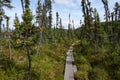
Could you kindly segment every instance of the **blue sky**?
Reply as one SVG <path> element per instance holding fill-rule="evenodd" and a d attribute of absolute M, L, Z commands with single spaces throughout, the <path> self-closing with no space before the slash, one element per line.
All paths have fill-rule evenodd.
<path fill-rule="evenodd" d="M 59 12 L 60 17 L 62 18 L 63 25 L 66 29 L 67 28 L 68 22 L 69 17 L 68 19 L 69 12 L 71 15 L 71 20 L 74 20 L 75 26 L 77 28 L 79 26 L 80 20 L 83 20 L 81 6 L 81 0 L 55 0 L 55 3 L 51 6 L 53 6 L 53 24 L 54 26 L 56 19 L 55 21 L 56 17 L 56 12 Z M 17 13 L 20 18 L 22 14 L 22 11 L 21 4 L 20 0 L 12 0 L 12 5 L 16 7 L 15 8 L 10 10 L 8 9 L 5 10 L 6 13 L 9 17 L 10 15 L 10 25 L 11 23 L 10 27 L 13 28 L 13 22 L 15 13 Z M 104 7 L 101 1 L 102 0 L 90 0 L 92 3 L 92 7 L 97 8 L 97 9 L 99 13 L 101 18 L 100 18 L 103 22 L 104 18 L 103 16 L 104 14 L 104 10 L 103 6 Z M 120 2 L 120 0 L 108 0 L 110 9 L 110 11 L 113 11 L 113 9 L 115 2 Z M 33 12 L 34 15 L 35 13 L 35 9 L 37 8 L 35 8 L 37 4 L 37 0 L 30 0 L 31 2 L 31 9 Z"/>

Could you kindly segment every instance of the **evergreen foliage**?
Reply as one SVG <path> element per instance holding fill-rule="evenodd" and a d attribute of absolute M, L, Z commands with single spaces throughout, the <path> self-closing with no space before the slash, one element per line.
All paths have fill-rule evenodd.
<path fill-rule="evenodd" d="M 71 19 L 71 14 L 69 12 L 68 19 L 68 29 L 64 29 L 63 20 L 60 15 L 59 12 L 56 12 L 56 24 L 52 25 L 52 15 L 53 17 L 52 10 L 52 4 L 55 0 L 43 0 L 43 4 L 41 0 L 37 0 L 36 13 L 34 17 L 33 14 L 30 8 L 30 0 L 21 0 L 21 5 L 23 12 L 22 17 L 22 21 L 20 21 L 16 13 L 15 16 L 14 25 L 15 29 L 13 30 L 12 31 L 9 27 L 9 21 L 11 18 L 5 14 L 4 6 L 10 9 L 14 7 L 11 4 L 11 0 L 0 0 L 0 80 L 63 80 L 64 78 L 64 72 L 66 57 L 66 52 L 68 49 L 70 45 L 74 43 L 74 52 L 75 60 L 74 64 L 76 65 L 78 70 L 75 74 L 75 79 L 80 80 L 120 80 L 120 3 L 118 2 L 115 3 L 112 13 L 109 9 L 109 4 L 108 0 L 100 0 L 103 4 L 105 11 L 105 22 L 101 22 L 100 19 L 99 13 L 96 8 L 93 8 L 90 0 L 81 0 L 81 5 L 83 14 L 84 22 L 81 27 L 75 29 L 75 23 L 73 19 Z M 4 19 L 5 21 L 6 24 L 3 24 Z M 82 22 L 80 19 L 80 26 Z M 35 19 L 35 22 L 32 21 Z"/>
<path fill-rule="evenodd" d="M 97 8 L 92 9 L 92 13 L 90 11 L 91 8 L 90 7 L 89 0 L 82 0 L 82 8 L 84 16 L 84 25 L 80 28 L 76 29 L 76 35 L 80 41 L 79 44 L 77 42 L 76 44 L 75 48 L 74 46 L 75 63 L 78 67 L 78 71 L 76 74 L 76 78 L 79 80 L 118 80 L 120 79 L 119 75 L 118 77 L 120 70 L 119 72 L 119 67 L 120 67 L 119 63 L 116 63 L 120 60 L 120 56 L 118 50 L 120 46 L 118 37 L 119 33 L 119 27 L 120 27 L 119 23 L 120 23 L 118 19 L 119 17 L 119 13 L 118 8 L 119 10 L 118 5 L 120 3 L 116 2 L 114 10 L 110 17 L 110 13 L 108 5 L 109 5 L 107 0 L 102 0 L 103 4 L 104 4 L 105 12 L 105 16 L 106 22 L 100 22 L 100 19 L 99 14 L 96 9 Z M 92 22 L 88 23 L 91 18 L 92 18 Z M 112 16 L 115 15 L 117 16 Z M 91 15 L 89 14 L 91 13 Z M 82 70 L 81 68 L 82 66 Z"/>

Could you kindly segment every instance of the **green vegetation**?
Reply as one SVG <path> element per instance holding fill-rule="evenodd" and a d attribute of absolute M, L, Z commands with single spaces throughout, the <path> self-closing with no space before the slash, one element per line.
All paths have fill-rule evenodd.
<path fill-rule="evenodd" d="M 120 38 L 119 40 L 120 34 L 119 36 L 120 30 L 120 17 L 117 15 L 120 14 L 120 6 L 118 2 L 116 2 L 114 9 L 115 10 L 111 13 L 115 15 L 114 16 L 110 16 L 109 5 L 107 0 L 102 0 L 105 10 L 105 16 L 106 22 L 100 22 L 99 17 L 99 15 L 96 9 L 91 7 L 91 2 L 88 0 L 82 0 L 82 8 L 84 16 L 84 23 L 81 28 L 76 29 L 76 34 L 79 40 L 80 40 L 74 47 L 75 63 L 73 64 L 76 64 L 78 68 L 78 71 L 75 76 L 78 80 L 120 80 L 120 76 L 119 78 L 120 72 L 119 68 L 120 66 L 120 62 L 119 64 L 120 58 L 120 51 L 119 53 L 120 47 Z"/>
<path fill-rule="evenodd" d="M 51 45 L 52 44 L 43 44 L 43 45 L 40 49 L 40 54 L 32 54 L 31 56 L 32 64 L 31 62 L 32 66 L 32 79 L 41 80 L 63 80 L 64 76 L 64 72 L 65 62 L 66 59 L 65 58 L 66 53 L 69 47 L 72 42 L 71 41 L 69 42 L 62 42 Z M 22 80 L 27 80 L 27 75 L 26 77 L 28 70 L 28 63 L 26 51 L 27 50 L 23 49 L 22 48 L 22 52 L 20 47 L 20 49 L 12 48 L 12 60 L 10 61 L 7 54 L 6 54 L 8 50 L 7 51 L 7 47 L 4 46 L 4 47 L 3 51 L 5 51 L 1 57 L 0 60 L 0 80 L 15 80 L 13 79 Z M 36 53 L 35 52 L 37 48 L 35 47 L 32 48 L 32 53 Z"/>
<path fill-rule="evenodd" d="M 64 78 L 64 72 L 65 62 L 66 53 L 70 45 L 73 43 L 74 39 L 67 36 L 68 32 L 69 31 L 63 27 L 62 22 L 62 18 L 56 16 L 57 18 L 57 25 L 53 27 L 52 24 L 52 1 L 50 0 L 44 0 L 44 4 L 42 4 L 40 0 L 38 0 L 38 2 L 36 10 L 36 14 L 34 17 L 31 10 L 29 6 L 30 6 L 30 0 L 21 0 L 21 5 L 23 12 L 22 17 L 22 21 L 20 21 L 18 15 L 17 17 L 17 12 L 15 15 L 14 25 L 15 29 L 13 30 L 12 31 L 9 27 L 9 22 L 10 18 L 9 17 L 5 15 L 3 6 L 4 7 L 5 6 L 9 8 L 11 8 L 14 6 L 11 6 L 11 0 L 5 0 L 7 1 L 2 0 L 4 1 L 0 1 L 0 8 L 1 12 L 0 17 L 1 20 L 0 25 L 0 39 L 1 37 L 0 44 L 0 80 L 63 80 Z M 4 16 L 6 20 L 6 27 L 4 24 L 2 27 L 2 23 Z M 34 23 L 33 24 L 33 20 L 34 18 L 36 22 Z M 72 30 L 69 32 L 72 33 Z"/>
<path fill-rule="evenodd" d="M 9 27 L 9 23 L 10 17 L 6 15 L 4 7 L 5 8 L 6 7 L 10 9 L 14 8 L 11 4 L 11 0 L 1 0 L 0 3 L 0 80 L 63 80 L 64 78 L 64 74 L 66 53 L 72 43 L 73 44 L 75 41 L 74 50 L 75 61 L 76 62 L 72 63 L 76 65 L 78 70 L 75 74 L 75 78 L 78 80 L 120 80 L 120 3 L 116 2 L 112 12 L 110 12 L 108 0 L 100 0 L 103 4 L 105 12 L 105 22 L 101 22 L 100 19 L 99 13 L 98 13 L 97 9 L 92 7 L 90 0 L 82 0 L 81 3 L 82 10 L 84 19 L 84 22 L 81 27 L 75 29 L 74 22 L 74 20 L 71 20 L 71 14 L 68 15 L 69 21 L 68 25 L 68 29 L 64 29 L 64 27 L 62 23 L 62 19 L 58 12 L 56 12 L 56 24 L 52 25 L 52 4 L 55 0 L 37 0 L 36 13 L 33 17 L 33 11 L 30 8 L 30 0 L 21 0 L 22 14 L 22 21 L 19 20 L 20 17 L 17 16 L 17 12 L 15 15 L 14 24 L 15 29 L 11 30 Z M 80 25 L 82 23 L 81 19 L 80 21 Z"/>

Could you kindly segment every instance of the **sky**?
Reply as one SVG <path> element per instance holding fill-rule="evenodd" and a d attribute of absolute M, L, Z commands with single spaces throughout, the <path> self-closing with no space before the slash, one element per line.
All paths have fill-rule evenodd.
<path fill-rule="evenodd" d="M 56 2 L 52 4 L 52 8 L 53 8 L 52 12 L 53 16 L 53 26 L 56 22 L 55 23 L 56 19 L 56 12 L 58 12 L 60 17 L 62 18 L 62 21 L 64 28 L 67 28 L 67 26 L 69 22 L 69 12 L 71 15 L 71 20 L 74 20 L 75 28 L 79 27 L 80 25 L 80 20 L 84 21 L 83 20 L 83 14 L 81 8 L 81 0 L 53 0 Z M 15 17 L 15 14 L 16 12 L 20 20 L 22 20 L 21 17 L 22 13 L 22 9 L 20 0 L 12 0 L 12 5 L 16 7 L 12 9 L 5 9 L 6 14 L 10 17 L 10 27 L 13 28 L 14 28 L 13 23 L 13 21 Z M 93 8 L 97 8 L 98 11 L 100 16 L 100 20 L 103 21 L 104 19 L 104 7 L 101 1 L 102 0 L 90 0 Z M 39 0 L 29 0 L 31 1 L 31 5 L 30 7 L 33 12 L 33 14 L 35 14 L 35 10 L 37 6 L 37 1 Z M 108 0 L 109 4 L 110 11 L 113 11 L 114 6 L 115 2 L 119 2 L 120 4 L 120 0 Z"/>

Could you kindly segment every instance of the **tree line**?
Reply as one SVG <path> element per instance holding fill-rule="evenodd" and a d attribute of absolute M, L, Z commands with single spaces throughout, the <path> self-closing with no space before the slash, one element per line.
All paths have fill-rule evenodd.
<path fill-rule="evenodd" d="M 11 5 L 11 0 L 1 0 L 0 3 L 0 52 L 1 58 L 6 55 L 3 54 L 9 53 L 8 54 L 7 56 L 9 63 L 6 64 L 12 64 L 10 63 L 15 61 L 14 60 L 12 54 L 13 56 L 13 49 L 17 50 L 18 49 L 24 50 L 18 53 L 20 54 L 24 51 L 26 52 L 28 64 L 28 71 L 26 77 L 27 75 L 27 80 L 32 80 L 32 55 L 41 55 L 40 50 L 42 46 L 42 45 L 47 43 L 53 45 L 51 46 L 55 46 L 58 43 L 69 40 L 74 38 L 74 36 L 75 36 L 73 32 L 74 28 L 74 21 L 71 22 L 70 17 L 71 17 L 70 13 L 69 16 L 68 30 L 66 29 L 64 29 L 64 27 L 62 23 L 62 19 L 59 14 L 60 13 L 56 12 L 56 24 L 54 25 L 52 25 L 52 4 L 56 1 L 52 0 L 44 0 L 42 4 L 41 0 L 37 0 L 37 4 L 35 17 L 33 14 L 30 8 L 30 0 L 20 0 L 22 9 L 22 21 L 19 20 L 20 17 L 17 16 L 17 13 L 15 13 L 14 25 L 15 29 L 12 30 L 9 25 L 11 24 L 9 23 L 10 17 L 6 15 L 4 7 L 6 7 L 9 9 L 15 8 L 15 6 Z M 36 47 L 37 45 L 37 47 L 34 52 L 33 48 Z M 35 18 L 35 22 L 33 22 L 33 18 Z M 7 47 L 7 50 L 4 49 L 4 47 Z M 5 24 L 2 22 L 6 20 Z M 6 45 L 8 46 L 5 46 Z"/>
<path fill-rule="evenodd" d="M 100 21 L 100 18 L 99 13 L 96 8 L 92 7 L 91 2 L 90 0 L 82 0 L 81 3 L 82 10 L 84 19 L 84 24 L 81 25 L 83 26 L 75 30 L 76 31 L 76 35 L 80 41 L 78 45 L 77 44 L 75 48 L 76 61 L 75 59 L 77 66 L 78 64 L 78 71 L 76 74 L 77 79 L 80 80 L 118 80 L 120 79 L 119 75 L 120 70 L 119 69 L 120 63 L 119 65 L 120 56 L 119 52 L 120 48 L 120 11 L 120 3 L 118 2 L 115 3 L 112 13 L 110 10 L 109 3 L 113 3 L 111 2 L 107 2 L 110 0 L 102 0 L 100 1 L 104 4 L 100 6 L 103 6 L 104 10 L 104 16 L 105 21 Z"/>

